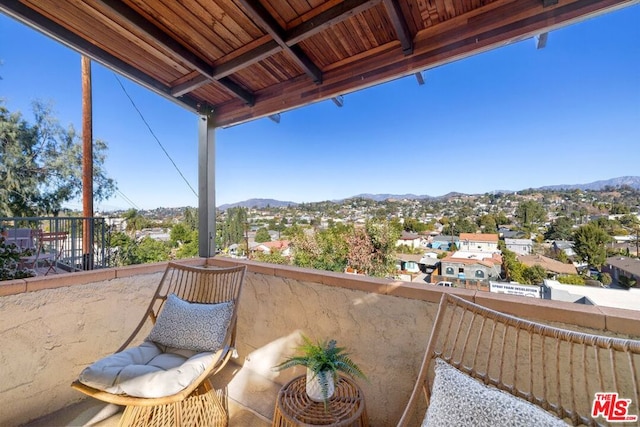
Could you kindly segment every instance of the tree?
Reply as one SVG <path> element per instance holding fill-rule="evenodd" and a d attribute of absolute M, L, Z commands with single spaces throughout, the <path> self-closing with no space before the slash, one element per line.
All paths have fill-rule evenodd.
<path fill-rule="evenodd" d="M 135 232 L 151 226 L 151 221 L 143 216 L 135 209 L 129 209 L 122 215 L 126 223 L 126 229 L 131 235 L 131 236 L 135 237 Z"/>
<path fill-rule="evenodd" d="M 225 248 L 232 244 L 238 244 L 244 242 L 245 238 L 245 232 L 247 224 L 247 212 L 245 208 L 241 207 L 227 209 L 224 223 L 221 226 L 221 247 Z"/>
<path fill-rule="evenodd" d="M 548 240 L 569 240 L 572 238 L 573 230 L 572 231 L 573 222 L 570 218 L 564 217 L 559 217 L 550 225 L 547 231 L 544 236 Z"/>
<path fill-rule="evenodd" d="M 57 216 L 63 204 L 81 197 L 82 193 L 82 140 L 71 125 L 65 130 L 52 115 L 51 107 L 39 102 L 34 102 L 32 107 L 36 123 L 31 124 L 22 118 L 21 113 L 11 113 L 0 102 L 0 182 L 4 183 L 0 189 L 0 215 L 9 216 L 30 216 L 52 214 Z M 103 166 L 106 158 L 107 143 L 95 139 L 93 150 L 93 174 L 94 200 L 99 201 L 108 199 L 116 190 L 116 182 L 107 176 Z"/>
<path fill-rule="evenodd" d="M 502 265 L 506 280 L 513 281 L 520 283 L 524 283 L 524 273 L 526 266 L 518 261 L 515 253 L 503 247 L 502 252 L 502 257 L 503 261 Z"/>
<path fill-rule="evenodd" d="M 604 286 L 608 286 L 612 283 L 612 279 L 610 274 L 605 272 L 606 273 L 600 273 L 598 277 L 598 279 Z"/>
<path fill-rule="evenodd" d="M 635 278 L 627 276 L 621 275 L 618 279 L 618 283 L 622 286 L 628 289 L 637 285 L 637 281 Z"/>
<path fill-rule="evenodd" d="M 479 218 L 478 223 L 478 227 L 479 225 L 483 229 L 485 233 L 493 233 L 497 232 L 498 227 L 495 215 L 491 214 L 486 214 Z"/>
<path fill-rule="evenodd" d="M 153 239 L 149 237 L 144 237 L 139 243 L 135 251 L 138 263 L 149 263 L 165 261 L 169 259 L 170 250 L 167 244 Z"/>
<path fill-rule="evenodd" d="M 579 257 L 589 265 L 595 267 L 600 268 L 604 263 L 606 259 L 606 245 L 611 239 L 607 233 L 595 223 L 589 223 L 577 229 L 574 234 L 574 250 Z"/>
<path fill-rule="evenodd" d="M 351 231 L 352 227 L 339 224 L 332 228 L 311 233 L 300 232 L 292 237 L 293 256 L 292 260 L 293 264 L 297 266 L 330 271 L 334 271 L 343 272 L 347 264 L 347 256 L 348 250 L 347 235 Z"/>
<path fill-rule="evenodd" d="M 255 256 L 256 260 L 273 264 L 279 264 L 284 265 L 289 264 L 289 259 L 281 254 L 283 253 L 275 249 L 271 249 L 270 253 L 257 252 Z"/>
<path fill-rule="evenodd" d="M 174 225 L 171 229 L 170 234 L 170 240 L 173 246 L 178 246 L 190 242 L 192 237 L 191 232 L 186 225 L 182 223 L 179 223 Z"/>
<path fill-rule="evenodd" d="M 178 259 L 191 258 L 198 256 L 199 252 L 198 231 L 193 229 L 190 233 L 189 240 L 184 243 L 180 246 L 176 252 L 176 256 Z"/>
<path fill-rule="evenodd" d="M 395 264 L 395 246 L 397 241 L 401 235 L 401 229 L 385 221 L 378 222 L 376 221 L 368 221 L 365 226 L 366 231 L 374 248 L 373 263 L 372 270 L 368 273 L 373 276 L 384 277 L 394 270 Z"/>
<path fill-rule="evenodd" d="M 538 265 L 534 265 L 530 267 L 525 267 L 523 273 L 523 281 L 522 283 L 534 285 L 543 283 L 544 279 L 546 279 L 547 275 L 546 271 L 542 266 Z"/>
<path fill-rule="evenodd" d="M 530 230 L 535 226 L 543 222 L 546 218 L 546 213 L 543 206 L 539 203 L 533 200 L 527 200 L 520 203 L 516 210 L 516 216 L 519 220 L 523 228 Z"/>
<path fill-rule="evenodd" d="M 626 205 L 621 203 L 615 203 L 611 206 L 610 213 L 611 214 L 630 214 L 630 210 L 629 206 Z"/>
<path fill-rule="evenodd" d="M 349 266 L 360 272 L 364 272 L 366 274 L 373 269 L 373 260 L 374 248 L 370 238 L 365 229 L 361 227 L 358 227 L 349 235 L 347 240 L 349 248 L 348 256 L 347 257 Z"/>
<path fill-rule="evenodd" d="M 140 263 L 135 253 L 137 246 L 136 241 L 126 234 L 121 232 L 109 232 L 107 238 L 107 245 L 109 249 L 109 266 L 115 267 L 136 264 Z"/>
<path fill-rule="evenodd" d="M 186 207 L 184 211 L 184 220 L 183 222 L 188 229 L 193 230 L 197 230 L 199 225 L 198 208 Z"/>
<path fill-rule="evenodd" d="M 267 229 L 263 227 L 262 227 L 257 230 L 255 237 L 255 242 L 260 243 L 267 242 L 271 241 L 271 237 Z"/>
<path fill-rule="evenodd" d="M 428 226 L 414 218 L 405 218 L 403 225 L 404 230 L 408 232 L 412 232 L 419 233 L 424 231 L 427 230 Z"/>

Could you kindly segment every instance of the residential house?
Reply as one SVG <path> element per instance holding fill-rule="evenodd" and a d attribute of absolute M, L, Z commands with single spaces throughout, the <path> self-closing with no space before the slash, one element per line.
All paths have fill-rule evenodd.
<path fill-rule="evenodd" d="M 567 257 L 576 257 L 576 254 L 573 248 L 575 242 L 559 240 L 555 240 L 552 245 L 552 249 L 555 253 L 564 252 Z"/>
<path fill-rule="evenodd" d="M 522 255 L 517 257 L 518 261 L 529 267 L 536 265 L 543 267 L 550 276 L 577 274 L 576 267 L 572 264 L 568 264 L 540 255 Z"/>
<path fill-rule="evenodd" d="M 504 226 L 500 226 L 498 230 L 499 237 L 504 239 L 509 238 L 521 238 L 525 235 L 522 231 L 516 230 L 512 230 L 509 228 Z"/>
<path fill-rule="evenodd" d="M 421 273 L 431 274 L 437 267 L 440 262 L 435 253 L 427 253 L 423 255 L 409 254 L 398 254 L 396 266 L 398 270 L 402 270 L 414 273 Z"/>
<path fill-rule="evenodd" d="M 605 263 L 602 268 L 602 271 L 609 273 L 614 281 L 618 282 L 620 277 L 624 276 L 635 279 L 636 283 L 640 283 L 640 260 L 636 258 L 623 257 L 619 256 L 607 258 Z"/>
<path fill-rule="evenodd" d="M 507 249 L 519 255 L 528 255 L 532 253 L 533 247 L 533 241 L 530 239 L 526 239 L 504 238 L 505 244 Z"/>
<path fill-rule="evenodd" d="M 450 250 L 452 243 L 459 249 L 459 244 L 460 238 L 457 236 L 437 235 L 439 236 L 434 236 L 428 246 L 433 249 L 437 249 L 446 251 Z"/>
<path fill-rule="evenodd" d="M 460 233 L 460 244 L 458 248 L 462 251 L 479 252 L 486 252 L 490 253 L 499 252 L 498 243 L 499 238 L 498 234 L 488 233 Z"/>
<path fill-rule="evenodd" d="M 401 237 L 397 240 L 396 245 L 397 246 L 405 245 L 413 249 L 426 248 L 429 242 L 422 236 L 416 233 L 412 233 L 403 231 Z"/>
<path fill-rule="evenodd" d="M 483 281 L 496 280 L 500 277 L 502 260 L 501 256 L 497 253 L 479 252 L 458 251 L 451 255 L 441 259 L 440 274 L 443 278 L 450 278 L 454 279 Z"/>
<path fill-rule="evenodd" d="M 290 241 L 286 240 L 276 240 L 274 241 L 264 242 L 251 247 L 251 251 L 253 252 L 257 251 L 266 254 L 270 254 L 274 250 L 281 252 L 281 255 L 287 257 L 291 255 Z"/>
<path fill-rule="evenodd" d="M 544 284 L 544 298 L 553 300 L 569 302 L 588 305 L 592 305 L 621 308 L 629 310 L 637 310 L 640 305 L 640 289 L 636 289 L 632 288 L 628 290 L 620 289 L 614 289 L 586 286 L 581 286 L 562 284 L 554 280 L 545 279 Z"/>

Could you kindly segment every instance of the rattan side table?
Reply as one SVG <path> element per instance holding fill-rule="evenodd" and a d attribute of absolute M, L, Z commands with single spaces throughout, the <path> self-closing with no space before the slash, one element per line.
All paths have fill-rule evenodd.
<path fill-rule="evenodd" d="M 364 395 L 359 387 L 351 379 L 344 377 L 340 377 L 335 386 L 335 393 L 329 400 L 326 410 L 324 404 L 312 401 L 306 393 L 306 375 L 300 375 L 284 385 L 278 394 L 272 426 L 275 427 L 312 426 L 368 427 L 368 420 L 366 412 Z"/>

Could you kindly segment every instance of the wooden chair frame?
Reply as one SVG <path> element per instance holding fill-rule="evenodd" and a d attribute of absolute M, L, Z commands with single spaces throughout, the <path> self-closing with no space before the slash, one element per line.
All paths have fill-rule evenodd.
<path fill-rule="evenodd" d="M 235 349 L 237 318 L 237 309 L 246 270 L 245 266 L 222 268 L 189 266 L 170 262 L 167 267 L 148 307 L 142 319 L 131 335 L 116 352 L 120 352 L 133 345 L 138 345 L 148 334 L 163 307 L 168 295 L 172 293 L 184 300 L 194 303 L 204 303 L 209 304 L 234 301 L 234 311 L 226 335 L 223 347 L 216 353 L 213 363 L 185 389 L 173 395 L 157 398 L 144 398 L 113 394 L 87 386 L 77 380 L 72 383 L 72 387 L 90 396 L 109 403 L 131 407 L 159 407 L 182 402 L 189 398 L 195 399 L 209 392 L 212 388 L 208 378 L 220 371 L 232 356 Z M 183 420 L 185 425 L 189 423 Z"/>
<path fill-rule="evenodd" d="M 498 388 L 541 407 L 574 425 L 608 425 L 602 418 L 591 418 L 591 411 L 596 392 L 617 392 L 621 398 L 631 399 L 629 414 L 639 415 L 640 341 L 587 334 L 553 327 L 521 319 L 489 309 L 450 294 L 443 294 L 438 312 L 414 389 L 398 425 L 403 427 L 414 424 L 423 418 L 430 399 L 430 393 L 433 383 L 435 358 L 439 358 L 483 383 Z"/>

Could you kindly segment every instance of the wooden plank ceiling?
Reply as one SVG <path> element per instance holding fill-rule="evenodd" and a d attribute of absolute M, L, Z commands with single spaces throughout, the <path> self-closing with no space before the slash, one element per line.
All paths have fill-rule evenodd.
<path fill-rule="evenodd" d="M 499 46 L 551 30 L 594 15 L 633 4 L 639 0 L 122 0 L 0 0 L 0 10 L 194 111 L 213 114 L 218 126 L 232 125 L 336 96 L 430 68 Z"/>

